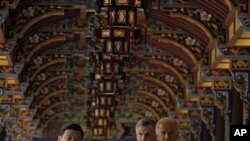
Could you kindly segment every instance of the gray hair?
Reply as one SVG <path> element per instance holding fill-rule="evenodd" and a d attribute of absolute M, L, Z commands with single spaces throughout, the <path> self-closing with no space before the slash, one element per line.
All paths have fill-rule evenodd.
<path fill-rule="evenodd" d="M 147 118 L 142 118 L 144 119 L 141 119 L 137 122 L 136 127 L 137 128 L 141 126 L 146 126 L 153 125 L 151 126 L 155 127 L 155 121 Z"/>
<path fill-rule="evenodd" d="M 168 123 L 172 125 L 174 129 L 176 135 L 177 133 L 178 135 L 178 127 L 179 129 L 177 121 L 173 118 L 168 117 L 164 117 L 164 118 L 159 119 L 157 123 L 156 124 L 156 128 L 155 128 L 157 135 L 158 133 L 158 129 L 160 125 L 164 123 Z"/>

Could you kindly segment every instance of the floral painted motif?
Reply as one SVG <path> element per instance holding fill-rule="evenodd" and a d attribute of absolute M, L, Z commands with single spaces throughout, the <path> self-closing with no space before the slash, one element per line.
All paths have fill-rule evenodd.
<path fill-rule="evenodd" d="M 217 77 L 221 76 L 226 77 L 227 75 L 228 78 L 232 77 L 232 74 L 229 70 L 225 69 L 210 69 L 206 71 L 204 69 L 204 72 L 205 76 L 210 77 Z"/>
<path fill-rule="evenodd" d="M 23 16 L 29 18 L 30 17 L 34 17 L 34 11 L 33 7 L 28 7 L 28 8 L 23 10 L 22 12 Z"/>
<path fill-rule="evenodd" d="M 4 51 L 2 52 L 6 51 L 10 52 L 14 47 L 14 45 L 9 43 L 4 43 L 0 42 L 0 50 L 1 52 Z"/>
<path fill-rule="evenodd" d="M 250 49 L 248 48 L 244 48 L 230 47 L 223 47 L 221 48 L 220 48 L 222 52 L 223 52 L 225 56 L 233 58 L 234 57 L 238 55 L 238 56 L 242 56 L 246 55 L 244 56 L 250 55 Z"/>
<path fill-rule="evenodd" d="M 210 21 L 210 20 L 212 16 L 212 15 L 207 13 L 206 11 L 202 11 L 200 14 L 201 19 L 200 17 L 201 21 Z"/>
<path fill-rule="evenodd" d="M 186 45 L 190 45 L 191 46 L 195 45 L 196 42 L 197 41 L 189 36 L 184 40 L 186 41 Z"/>
<path fill-rule="evenodd" d="M 229 108 L 228 110 L 229 102 L 229 92 L 227 91 L 216 91 L 216 95 L 215 100 L 216 106 L 220 109 L 223 114 L 228 114 L 228 112 Z"/>
<path fill-rule="evenodd" d="M 37 34 L 33 34 L 35 35 L 29 37 L 29 38 L 30 43 L 37 44 L 35 43 L 39 43 L 39 36 Z"/>

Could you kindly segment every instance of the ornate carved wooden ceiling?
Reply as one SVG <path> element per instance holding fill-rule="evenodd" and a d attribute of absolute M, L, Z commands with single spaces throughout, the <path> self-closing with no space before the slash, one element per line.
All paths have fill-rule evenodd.
<path fill-rule="evenodd" d="M 226 140 L 227 136 L 215 134 L 221 131 L 226 132 L 229 124 L 239 122 L 240 118 L 247 120 L 243 115 L 247 113 L 246 107 L 249 103 L 249 68 L 250 42 L 249 1 L 221 0 L 202 1 L 196 0 L 158 0 L 152 1 L 148 0 L 146 15 L 140 15 L 139 20 L 143 20 L 145 24 L 141 25 L 144 29 L 146 34 L 140 36 L 144 39 L 145 44 L 132 48 L 133 56 L 126 64 L 126 88 L 125 93 L 126 97 L 118 102 L 118 109 L 116 119 L 116 127 L 109 138 L 130 137 L 134 135 L 133 131 L 135 122 L 142 117 L 149 117 L 156 120 L 164 116 L 172 116 L 178 119 L 181 129 L 181 141 L 190 140 L 197 138 L 204 140 L 208 137 L 203 134 L 218 140 Z M 89 130 L 85 127 L 87 113 L 86 108 L 90 84 L 90 78 L 89 74 L 92 70 L 92 61 L 90 55 L 94 41 L 92 37 L 93 33 L 93 27 L 98 24 L 93 1 L 85 0 L 67 0 L 63 1 L 57 0 L 52 1 L 40 0 L 1 0 L 0 5 L 0 102 L 0 121 L 5 124 L 14 139 L 30 139 L 34 136 L 47 138 L 56 137 L 58 127 L 64 122 L 77 122 L 82 125 L 88 138 Z M 237 113 L 239 103 L 241 103 L 243 114 Z M 239 118 L 234 115 L 241 114 Z"/>

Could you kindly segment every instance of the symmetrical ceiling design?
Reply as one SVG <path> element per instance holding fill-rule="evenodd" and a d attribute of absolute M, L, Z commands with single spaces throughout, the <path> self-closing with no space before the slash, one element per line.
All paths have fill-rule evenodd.
<path fill-rule="evenodd" d="M 140 35 L 143 42 L 131 48 L 132 53 L 128 61 L 124 62 L 126 76 L 124 80 L 125 85 L 124 98 L 118 101 L 115 119 L 115 126 L 109 138 L 134 138 L 134 126 L 137 120 L 143 117 L 148 117 L 156 120 L 165 116 L 171 116 L 176 118 L 180 125 L 180 141 L 199 139 L 206 141 L 213 140 L 223 141 L 228 139 L 228 135 L 220 134 L 229 130 L 229 124 L 236 123 L 249 123 L 249 104 L 250 34 L 250 3 L 246 0 L 239 1 L 233 0 L 212 0 L 208 1 L 192 0 L 148 0 L 145 15 L 137 16 L 143 30 Z M 90 54 L 95 50 L 93 37 L 94 28 L 99 24 L 95 12 L 95 1 L 85 0 L 56 0 L 52 1 L 40 0 L 1 0 L 0 7 L 0 123 L 8 132 L 8 136 L 16 140 L 30 140 L 34 138 L 55 138 L 59 128 L 63 123 L 72 122 L 80 123 L 84 129 L 87 138 L 91 138 L 91 133 L 86 126 L 87 106 L 91 78 L 90 74 L 93 69 L 93 59 Z"/>

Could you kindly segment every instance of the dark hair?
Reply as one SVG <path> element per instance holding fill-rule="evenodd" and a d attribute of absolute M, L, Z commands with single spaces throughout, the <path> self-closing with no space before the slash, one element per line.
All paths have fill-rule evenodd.
<path fill-rule="evenodd" d="M 136 128 L 142 126 L 147 126 L 152 125 L 154 128 L 155 124 L 155 121 L 147 118 L 142 118 L 144 119 L 139 120 L 136 125 Z"/>
<path fill-rule="evenodd" d="M 67 124 L 63 126 L 62 127 L 60 130 L 60 135 L 63 135 L 66 130 L 75 130 L 80 132 L 81 134 L 82 140 L 84 137 L 84 133 L 80 125 L 73 123 L 71 124 Z"/>

